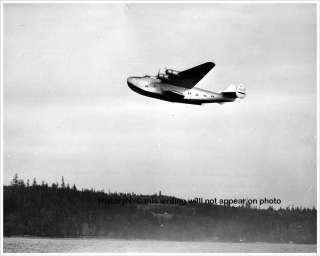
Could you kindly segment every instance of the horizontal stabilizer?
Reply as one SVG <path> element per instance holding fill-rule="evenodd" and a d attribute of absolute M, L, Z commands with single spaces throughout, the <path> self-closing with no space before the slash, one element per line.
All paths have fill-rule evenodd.
<path fill-rule="evenodd" d="M 242 99 L 246 97 L 246 91 L 245 87 L 241 84 L 237 86 L 236 86 L 233 84 L 232 84 L 229 86 L 220 93 L 222 94 L 226 97 L 234 98 L 238 98 Z"/>
<path fill-rule="evenodd" d="M 230 85 L 222 91 L 223 93 L 234 92 L 236 91 L 236 86 L 233 84 Z"/>

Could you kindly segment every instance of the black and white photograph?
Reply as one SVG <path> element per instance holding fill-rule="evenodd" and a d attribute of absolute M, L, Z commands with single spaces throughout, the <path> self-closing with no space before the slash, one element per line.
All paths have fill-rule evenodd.
<path fill-rule="evenodd" d="M 118 1 L 1 1 L 1 247 L 1 254 L 12 255 L 21 253 L 106 254 L 157 254 L 161 255 L 253 253 L 257 254 L 290 253 L 317 254 L 319 111 L 319 1 L 313 1 L 174 1 Z"/>

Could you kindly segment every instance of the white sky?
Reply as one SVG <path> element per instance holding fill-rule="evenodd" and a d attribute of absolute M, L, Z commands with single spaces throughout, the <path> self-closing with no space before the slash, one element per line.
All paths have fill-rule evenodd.
<path fill-rule="evenodd" d="M 112 4 L 4 4 L 4 182 L 8 183 L 15 172 L 22 177 L 52 182 L 59 181 L 63 175 L 66 181 L 81 187 L 125 192 L 152 193 L 161 190 L 165 194 L 186 198 L 279 197 L 283 205 L 315 206 L 316 200 L 316 4 Z M 198 86 L 209 90 L 218 91 L 233 83 L 243 83 L 247 89 L 247 99 L 223 105 L 212 104 L 197 106 L 171 103 L 145 97 L 134 93 L 127 87 L 126 78 L 133 75 L 155 74 L 159 68 L 168 67 L 180 70 L 212 60 L 217 65 Z"/>

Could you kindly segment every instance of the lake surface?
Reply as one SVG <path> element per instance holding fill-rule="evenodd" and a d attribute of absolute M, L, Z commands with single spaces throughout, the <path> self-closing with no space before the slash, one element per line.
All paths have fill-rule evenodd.
<path fill-rule="evenodd" d="M 316 252 L 316 245 L 294 244 L 255 243 L 233 243 L 211 242 L 188 242 L 166 241 L 144 240 L 124 240 L 97 238 L 66 238 L 62 239 L 46 238 L 40 238 L 36 237 L 32 238 L 18 237 L 4 237 L 4 252 L 9 253 L 26 253 L 65 252 L 88 253 L 94 252 L 98 253 L 109 252 L 120 252 L 118 253 L 132 252 L 187 253 L 221 253 L 219 252 L 230 253 L 246 252 L 257 253 L 282 252 L 282 253 L 291 252 L 302 252 L 306 253 L 311 252 Z"/>

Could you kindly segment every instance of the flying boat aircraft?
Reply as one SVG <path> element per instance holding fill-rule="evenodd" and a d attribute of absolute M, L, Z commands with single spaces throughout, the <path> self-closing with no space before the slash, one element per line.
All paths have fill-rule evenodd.
<path fill-rule="evenodd" d="M 245 98 L 246 94 L 246 89 L 241 83 L 237 86 L 232 84 L 222 91 L 218 92 L 210 91 L 195 87 L 198 82 L 216 65 L 212 62 L 207 62 L 198 66 L 182 71 L 178 71 L 171 69 L 166 69 L 164 73 L 159 73 L 155 76 L 150 76 L 148 75 L 140 77 L 133 76 L 127 79 L 128 86 L 134 91 L 142 95 L 167 101 L 171 102 L 175 102 L 200 105 L 206 103 L 219 103 L 232 102 L 236 100 Z"/>

